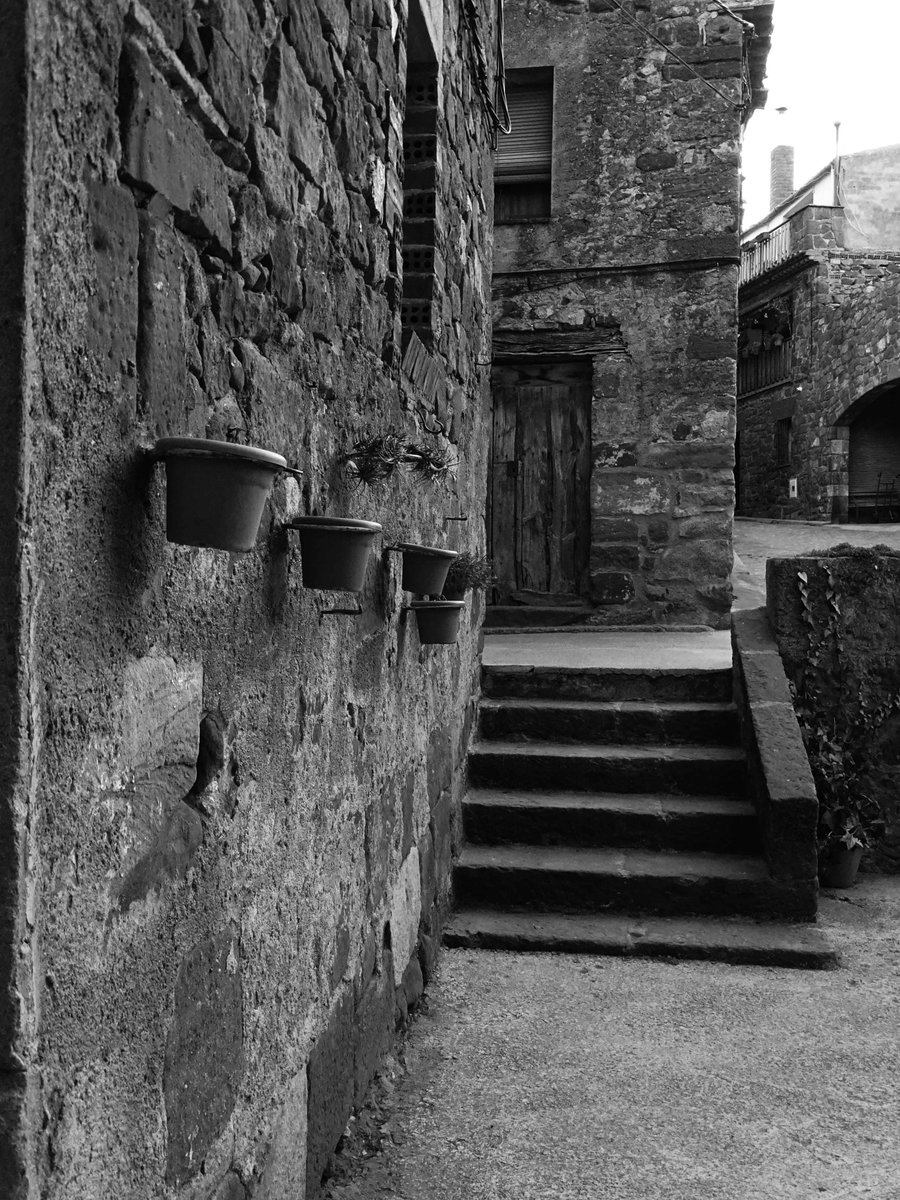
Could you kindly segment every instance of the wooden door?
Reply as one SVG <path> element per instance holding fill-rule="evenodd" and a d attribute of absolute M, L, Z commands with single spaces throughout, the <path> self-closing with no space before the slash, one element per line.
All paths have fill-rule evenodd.
<path fill-rule="evenodd" d="M 577 602 L 587 591 L 590 522 L 589 517 L 591 360 L 570 362 L 505 364 L 495 367 L 493 377 L 493 427 L 491 509 L 491 551 L 497 580 L 494 603 L 564 604 Z"/>

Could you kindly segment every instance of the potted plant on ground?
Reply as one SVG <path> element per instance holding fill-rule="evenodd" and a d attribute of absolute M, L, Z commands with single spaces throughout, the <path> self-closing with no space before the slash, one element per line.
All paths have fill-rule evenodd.
<path fill-rule="evenodd" d="M 489 558 L 467 551 L 462 551 L 450 563 L 442 594 L 445 600 L 461 600 L 467 590 L 485 590 L 490 586 L 494 579 L 492 562 Z"/>
<path fill-rule="evenodd" d="M 167 437 L 158 440 L 152 453 L 154 458 L 164 461 L 166 468 L 166 537 L 171 542 L 243 553 L 252 549 L 255 543 L 264 507 L 276 475 L 292 470 L 281 455 L 261 448 L 207 439 L 184 437 Z"/>

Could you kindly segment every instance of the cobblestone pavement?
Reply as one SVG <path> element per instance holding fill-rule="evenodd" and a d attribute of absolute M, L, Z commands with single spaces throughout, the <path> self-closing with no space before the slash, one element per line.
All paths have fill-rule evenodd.
<path fill-rule="evenodd" d="M 330 1200 L 775 1200 L 898 1200 L 900 1196 L 900 1101 L 896 1085 L 900 1072 L 900 878 L 869 877 L 852 890 L 823 897 L 820 922 L 845 954 L 841 969 L 823 972 L 557 955 L 446 951 L 404 1048 L 376 1085 L 371 1103 L 352 1124 L 325 1195 Z"/>
<path fill-rule="evenodd" d="M 734 567 L 732 580 L 735 591 L 735 608 L 757 607 L 765 603 L 765 563 L 767 558 L 794 555 L 847 542 L 860 546 L 870 546 L 882 543 L 900 549 L 900 524 L 837 525 L 820 523 L 737 518 L 734 525 Z"/>

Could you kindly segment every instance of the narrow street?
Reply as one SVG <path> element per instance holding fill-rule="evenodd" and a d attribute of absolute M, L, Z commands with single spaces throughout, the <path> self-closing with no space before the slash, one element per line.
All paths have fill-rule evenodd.
<path fill-rule="evenodd" d="M 900 550 L 900 523 L 843 525 L 809 522 L 738 518 L 734 522 L 734 566 L 732 578 L 735 594 L 735 608 L 753 608 L 765 603 L 765 560 L 770 557 L 795 555 L 847 542 L 856 546 L 872 546 L 881 543 Z"/>
<path fill-rule="evenodd" d="M 324 1194 L 331 1200 L 606 1200 L 808 1200 L 812 1198 L 896 1200 L 900 1195 L 900 1147 L 897 1143 L 900 991 L 900 879 L 865 875 L 852 891 L 822 893 L 817 926 L 841 955 L 839 969 L 818 971 L 554 953 L 532 954 L 463 949 L 445 950 L 403 1046 L 375 1083 L 369 1103 L 349 1127 Z M 900 546 L 900 526 L 838 526 L 741 519 L 735 526 L 735 607 L 754 607 L 765 601 L 765 558 L 838 544 Z M 640 659 L 638 638 L 624 653 L 632 666 Z M 521 634 L 521 653 L 535 655 Z"/>
<path fill-rule="evenodd" d="M 373 1101 L 352 1126 L 325 1195 L 331 1200 L 601 1200 L 804 1200 L 815 1198 L 893 1200 L 900 1196 L 897 1087 L 900 1053 L 896 1033 L 900 1007 L 900 880 L 868 877 L 849 893 L 824 895 L 819 924 L 838 944 L 844 963 L 839 970 L 814 972 L 728 965 L 459 950 L 446 952 L 404 1048 L 375 1087 Z"/>

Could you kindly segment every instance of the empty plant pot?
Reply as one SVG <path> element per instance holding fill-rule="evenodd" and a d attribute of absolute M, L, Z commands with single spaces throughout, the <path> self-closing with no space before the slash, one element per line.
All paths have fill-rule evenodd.
<path fill-rule="evenodd" d="M 438 600 L 413 602 L 410 606 L 415 613 L 418 627 L 419 639 L 422 644 L 454 644 L 457 639 L 461 612 L 465 602 L 457 601 Z"/>
<path fill-rule="evenodd" d="M 166 464 L 166 535 L 169 542 L 245 553 L 254 548 L 264 507 L 276 475 L 287 468 L 286 460 L 280 455 L 263 449 L 206 439 L 183 437 L 168 437 L 157 440 L 153 454 Z"/>
<path fill-rule="evenodd" d="M 363 588 L 369 557 L 375 536 L 382 528 L 379 523 L 351 518 L 310 516 L 296 518 L 287 524 L 298 531 L 301 549 L 303 585 L 307 588 L 360 592 Z"/>
<path fill-rule="evenodd" d="M 424 595 L 440 595 L 443 589 L 451 561 L 457 557 L 456 551 L 403 543 L 396 547 L 402 554 L 402 589 Z"/>

